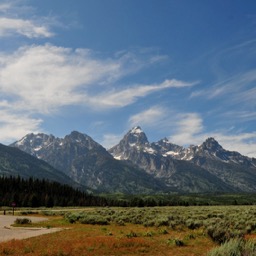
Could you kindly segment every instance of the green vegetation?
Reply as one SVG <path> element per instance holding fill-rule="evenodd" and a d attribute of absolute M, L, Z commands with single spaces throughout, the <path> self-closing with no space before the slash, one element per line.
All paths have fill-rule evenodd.
<path fill-rule="evenodd" d="M 242 238 L 246 235 L 256 232 L 256 206 L 218 206 L 212 206 L 204 207 L 177 207 L 131 208 L 100 208 L 89 211 L 71 212 L 65 214 L 65 219 L 71 223 L 98 224 L 105 225 L 113 223 L 118 225 L 135 224 L 140 224 L 146 227 L 163 227 L 170 228 L 174 230 L 181 230 L 185 228 L 192 230 L 201 229 L 204 234 L 209 236 L 216 243 L 221 244 L 234 238 Z M 164 233 L 169 234 L 166 229 Z"/>
<path fill-rule="evenodd" d="M 93 249 L 91 255 L 124 255 L 128 247 L 133 250 L 134 255 L 143 255 L 144 252 L 150 255 L 158 255 L 156 246 L 159 246 L 157 250 L 166 251 L 168 255 L 190 255 L 225 256 L 251 256 L 256 255 L 256 206 L 240 206 L 235 205 L 231 206 L 191 206 L 187 207 L 183 206 L 161 207 L 89 207 L 73 209 L 67 208 L 39 209 L 23 209 L 22 213 L 27 214 L 34 214 L 35 212 L 39 215 L 46 214 L 51 220 L 44 223 L 32 223 L 33 227 L 39 226 L 54 227 L 62 226 L 66 228 L 59 233 L 56 241 L 56 250 L 59 248 L 68 255 L 77 255 L 78 250 L 82 254 L 89 248 Z M 17 220 L 22 224 L 28 220 L 26 215 L 26 218 Z M 48 236 L 51 245 L 54 234 Z M 24 248 L 28 245 L 24 241 Z M 63 249 L 67 244 L 70 247 Z M 36 252 L 38 247 L 33 247 Z M 2 251 L 8 248 L 3 247 Z M 40 253 L 32 255 L 42 255 Z M 73 244 L 69 241 L 74 240 Z M 137 250 L 139 245 L 140 251 Z"/>
<path fill-rule="evenodd" d="M 219 247 L 217 247 L 211 250 L 207 255 L 208 256 L 252 256 L 256 255 L 256 243 L 250 240 L 247 241 L 243 239 L 230 239 L 232 240 L 226 242 Z"/>

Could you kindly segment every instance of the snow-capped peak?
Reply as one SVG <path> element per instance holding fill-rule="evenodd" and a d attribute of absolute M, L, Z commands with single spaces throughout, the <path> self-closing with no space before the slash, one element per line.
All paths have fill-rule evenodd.
<path fill-rule="evenodd" d="M 130 132 L 130 133 L 137 134 L 144 133 L 140 126 L 137 126 L 133 128 L 132 129 Z"/>

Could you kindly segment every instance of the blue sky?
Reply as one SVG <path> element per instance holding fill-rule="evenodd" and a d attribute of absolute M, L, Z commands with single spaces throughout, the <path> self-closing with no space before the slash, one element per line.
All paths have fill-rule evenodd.
<path fill-rule="evenodd" d="M 74 130 L 86 133 L 107 148 L 117 144 L 124 134 L 134 126 L 140 125 L 152 143 L 166 137 L 172 142 L 181 145 L 200 144 L 208 137 L 214 137 L 226 149 L 238 151 L 245 155 L 256 157 L 256 1 L 252 0 L 85 0 L 18 0 L 8 1 L 0 0 L 0 142 L 6 144 L 13 142 L 31 132 L 42 132 L 62 137 Z"/>

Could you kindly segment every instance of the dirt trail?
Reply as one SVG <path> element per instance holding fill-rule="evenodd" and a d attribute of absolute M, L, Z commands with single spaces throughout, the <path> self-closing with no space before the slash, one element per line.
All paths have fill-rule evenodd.
<path fill-rule="evenodd" d="M 21 228 L 11 227 L 11 226 L 15 221 L 18 218 L 25 218 L 21 216 L 16 216 L 0 215 L 0 242 L 6 241 L 14 239 L 23 239 L 37 236 L 49 233 L 56 232 L 61 230 L 61 228 L 49 228 L 51 229 L 45 228 Z M 47 220 L 47 218 L 39 217 L 25 217 L 31 220 L 33 222 L 38 222 L 42 221 Z"/>

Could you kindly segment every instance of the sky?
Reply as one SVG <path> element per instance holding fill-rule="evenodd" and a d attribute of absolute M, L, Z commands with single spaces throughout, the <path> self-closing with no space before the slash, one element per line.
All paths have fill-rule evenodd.
<path fill-rule="evenodd" d="M 0 142 L 7 145 L 30 133 L 47 133 L 62 138 L 74 130 L 87 134 L 108 149 L 117 144 L 127 132 L 135 126 L 140 126 L 146 134 L 150 142 L 155 142 L 166 137 L 171 142 L 182 146 L 199 145 L 209 137 L 213 137 L 226 149 L 239 152 L 250 157 L 256 157 L 256 0 L 250 0 L 43 0 L 0 0 Z"/>

